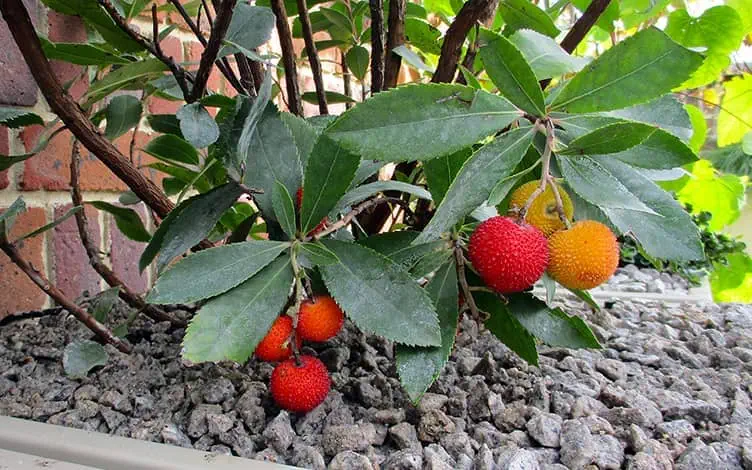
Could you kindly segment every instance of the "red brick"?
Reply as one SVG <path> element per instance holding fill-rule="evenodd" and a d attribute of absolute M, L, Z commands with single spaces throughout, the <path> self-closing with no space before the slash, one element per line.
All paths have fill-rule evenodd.
<path fill-rule="evenodd" d="M 47 296 L 22 271 L 15 266 L 5 254 L 0 252 L 0 292 L 4 293 L 0 298 L 0 319 L 12 313 L 41 309 L 44 305 Z M 45 224 L 46 220 L 44 209 L 39 208 L 31 208 L 24 213 L 18 216 L 11 231 L 11 238 L 18 237 L 35 229 Z M 43 260 L 42 256 L 44 236 L 38 236 L 19 243 L 20 250 L 23 257 L 37 269 L 43 271 Z"/>
<path fill-rule="evenodd" d="M 187 45 L 187 60 L 195 64 L 189 67 L 195 70 L 199 67 L 199 63 L 201 59 L 201 55 L 203 51 L 203 46 L 197 42 L 192 42 Z M 218 69 L 214 65 L 207 84 L 208 89 L 216 92 L 220 90 L 221 84 L 221 78 L 222 76 Z"/>
<path fill-rule="evenodd" d="M 116 274 L 128 287 L 136 292 L 144 292 L 148 287 L 146 274 L 140 275 L 138 267 L 138 261 L 146 245 L 132 240 L 123 235 L 117 227 L 113 217 L 109 218 L 111 241 L 110 254 L 113 270 Z M 128 206 L 137 211 L 143 220 L 145 220 L 146 211 L 142 203 L 137 206 Z"/>
<path fill-rule="evenodd" d="M 4 21 L 0 21 L 0 45 L 0 62 L 2 66 L 3 78 L 0 82 L 0 104 L 24 106 L 33 106 L 37 101 L 37 86 L 29 70 Z M 35 0 L 23 0 L 34 21 L 38 5 Z"/>
<path fill-rule="evenodd" d="M 87 41 L 87 34 L 84 23 L 77 17 L 60 14 L 60 13 L 50 10 L 48 14 L 49 39 L 54 42 L 79 43 L 83 43 Z M 70 94 L 76 99 L 81 98 L 86 92 L 88 85 L 88 77 L 83 66 L 79 66 L 65 62 L 53 60 L 51 66 L 59 81 L 65 86 L 69 84 L 72 80 L 76 80 L 69 89 Z"/>
<path fill-rule="evenodd" d="M 9 155 L 9 137 L 8 130 L 4 126 L 0 126 L 0 154 L 5 155 Z M 0 190 L 9 187 L 8 171 L 6 170 L 1 172 L 0 173 Z"/>
<path fill-rule="evenodd" d="M 55 268 L 55 283 L 69 298 L 77 298 L 85 291 L 94 294 L 100 291 L 100 277 L 92 268 L 81 242 L 76 224 L 75 217 L 71 217 L 53 229 L 53 249 Z M 88 227 L 91 240 L 98 248 L 100 241 L 100 232 L 97 220 L 97 210 L 90 206 L 86 206 L 85 210 L 89 220 Z M 54 214 L 56 219 L 62 216 L 73 206 L 68 204 L 55 207 Z"/>
<path fill-rule="evenodd" d="M 148 101 L 148 109 L 151 114 L 175 114 L 179 108 L 183 105 L 183 101 L 173 101 L 158 97 L 151 97 Z"/>

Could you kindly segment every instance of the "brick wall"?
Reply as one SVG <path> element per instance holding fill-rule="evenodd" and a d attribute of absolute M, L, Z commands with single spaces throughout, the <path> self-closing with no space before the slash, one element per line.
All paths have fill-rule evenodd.
<path fill-rule="evenodd" d="M 12 234 L 18 236 L 53 220 L 70 208 L 69 183 L 71 136 L 66 132 L 60 134 L 38 155 L 0 174 L 0 213 L 20 195 L 24 197 L 29 210 L 17 219 Z M 54 229 L 23 243 L 22 252 L 35 267 L 43 272 L 71 298 L 78 298 L 85 290 L 92 294 L 105 286 L 90 267 L 78 237 L 75 221 L 71 218 Z M 136 263 L 144 245 L 130 241 L 118 231 L 110 216 L 87 206 L 91 235 L 116 273 L 136 291 L 145 291 L 152 277 L 150 273 L 140 275 Z M 0 83 L 0 107 L 9 105 L 29 108 L 48 119 L 52 117 L 4 23 L 0 20 L 0 62 L 3 66 L 3 79 Z M 12 313 L 48 307 L 52 303 L 0 252 L 0 318 Z M 98 200 L 116 202 L 119 194 L 126 188 L 102 163 L 82 149 L 81 183 L 85 201 Z M 57 42 L 83 42 L 87 32 L 79 19 L 48 11 L 36 0 L 27 0 L 26 4 L 40 32 Z M 19 131 L 0 126 L 0 154 L 21 154 L 33 148 L 42 130 L 41 126 L 30 127 Z M 161 46 L 167 53 L 196 67 L 202 48 L 185 29 L 177 29 Z M 82 96 L 88 85 L 82 67 L 54 61 L 53 67 L 62 83 L 72 82 L 71 92 L 75 98 Z M 343 92 L 342 81 L 331 61 L 338 60 L 335 49 L 322 52 L 328 90 Z M 153 97 L 145 108 L 152 113 L 174 113 L 181 104 Z M 145 130 L 137 135 L 133 161 L 140 166 L 150 163 L 152 158 L 138 150 L 150 137 Z M 209 88 L 232 96 L 232 91 L 219 73 L 215 72 L 209 82 Z M 314 90 L 310 70 L 303 68 L 299 70 L 301 92 Z M 125 155 L 129 155 L 131 134 L 117 139 L 116 144 Z M 156 171 L 146 168 L 142 172 L 159 184 L 162 177 Z M 167 24 L 177 21 L 177 16 L 161 14 L 160 21 Z M 306 115 L 317 114 L 317 106 L 305 104 Z M 343 112 L 343 105 L 330 105 L 330 113 Z M 299 56 L 304 46 L 301 40 L 296 40 L 296 51 Z M 148 216 L 145 207 L 139 207 L 143 217 Z M 358 95 L 360 86 L 354 82 L 353 89 Z M 149 26 L 145 19 L 137 24 Z M 277 51 L 275 38 L 271 47 Z"/>

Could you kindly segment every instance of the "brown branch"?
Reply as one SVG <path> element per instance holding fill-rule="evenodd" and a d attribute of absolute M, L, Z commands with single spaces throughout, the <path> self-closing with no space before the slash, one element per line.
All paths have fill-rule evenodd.
<path fill-rule="evenodd" d="M 561 42 L 561 47 L 566 51 L 571 54 L 585 37 L 611 2 L 611 0 L 593 0 L 582 15 L 576 22 Z"/>
<path fill-rule="evenodd" d="M 453 81 L 457 70 L 457 66 L 465 40 L 471 28 L 484 19 L 489 13 L 489 11 L 494 9 L 498 2 L 494 0 L 469 0 L 463 6 L 458 13 L 454 21 L 447 30 L 442 47 L 441 53 L 436 70 L 432 78 L 432 83 L 447 83 Z"/>
<path fill-rule="evenodd" d="M 102 135 L 74 100 L 60 85 L 45 56 L 38 37 L 22 0 L 1 0 L 0 5 L 2 15 L 35 80 L 53 111 L 92 154 L 96 156 L 162 219 L 175 207 L 159 188 L 136 169 L 118 149 Z"/>
<path fill-rule="evenodd" d="M 72 314 L 96 335 L 105 342 L 112 345 L 122 352 L 127 353 L 131 353 L 131 347 L 128 343 L 117 337 L 105 326 L 99 322 L 90 314 L 77 305 L 55 286 L 40 272 L 24 259 L 15 245 L 9 242 L 4 232 L 0 231 L 0 249 L 10 258 L 12 262 L 32 280 L 36 285 L 56 302 Z"/>
<path fill-rule="evenodd" d="M 306 0 L 297 0 L 298 11 L 305 43 L 306 49 L 318 99 L 319 111 L 321 115 L 328 115 L 328 109 L 326 96 L 320 60 L 318 54 L 313 36 L 313 32 L 308 11 Z"/>
<path fill-rule="evenodd" d="M 461 289 L 466 302 L 470 310 L 472 318 L 480 323 L 484 320 L 483 319 L 474 300 L 473 296 L 466 277 L 465 266 L 465 258 L 461 247 L 458 242 L 453 249 L 456 263 L 456 269 Z"/>
<path fill-rule="evenodd" d="M 231 21 L 236 0 L 224 0 L 220 8 L 217 12 L 210 37 L 201 57 L 199 68 L 196 74 L 196 79 L 193 87 L 192 96 L 194 101 L 200 99 L 204 94 L 209 77 L 215 62 Z"/>
<path fill-rule="evenodd" d="M 244 89 L 250 93 L 248 94 L 255 96 L 257 93 L 255 82 L 248 58 L 244 55 L 240 53 L 233 54 L 234 55 L 240 76 L 240 82 Z"/>
<path fill-rule="evenodd" d="M 323 230 L 311 236 L 306 238 L 306 241 L 317 240 L 322 238 L 348 225 L 355 217 L 363 212 L 367 209 L 381 204 L 391 202 L 399 205 L 409 210 L 409 207 L 406 207 L 406 203 L 402 199 L 391 197 L 381 197 L 379 198 L 369 199 L 352 208 L 353 209 L 336 222 L 328 226 Z"/>
<path fill-rule="evenodd" d="M 135 293 L 107 266 L 102 262 L 97 249 L 89 236 L 88 227 L 88 222 L 84 209 L 76 212 L 75 217 L 80 239 L 93 269 L 105 280 L 110 287 L 119 287 L 119 297 L 131 307 L 139 311 L 142 311 L 156 322 L 168 321 L 175 326 L 182 327 L 186 326 L 185 322 L 173 317 L 155 306 L 146 303 L 140 296 Z M 80 207 L 84 204 L 79 182 L 80 166 L 80 155 L 78 142 L 74 142 L 71 158 L 70 170 L 71 174 L 71 193 L 73 204 Z"/>
<path fill-rule="evenodd" d="M 401 57 L 392 51 L 397 47 L 404 44 L 405 40 L 405 28 L 406 0 L 390 0 L 389 8 L 388 27 L 385 56 L 384 81 L 383 88 L 384 90 L 395 87 L 397 84 L 401 63 Z"/>
<path fill-rule="evenodd" d="M 340 54 L 341 58 L 341 62 L 340 64 L 342 73 L 343 87 L 343 91 L 345 96 L 352 98 L 351 74 L 347 65 L 346 60 L 346 55 L 342 50 Z M 345 105 L 346 109 L 352 108 L 352 103 L 346 101 Z"/>
<path fill-rule="evenodd" d="M 384 72 L 385 62 L 384 46 L 385 40 L 384 23 L 383 0 L 369 0 L 369 4 L 371 17 L 371 47 L 372 51 L 371 56 L 371 94 L 380 92 L 384 87 Z"/>
<path fill-rule="evenodd" d="M 287 99 L 288 107 L 290 112 L 299 116 L 303 116 L 303 109 L 299 89 L 292 36 L 288 20 L 286 9 L 283 0 L 271 0 L 271 7 L 275 15 L 278 34 L 282 51 L 287 93 Z"/>

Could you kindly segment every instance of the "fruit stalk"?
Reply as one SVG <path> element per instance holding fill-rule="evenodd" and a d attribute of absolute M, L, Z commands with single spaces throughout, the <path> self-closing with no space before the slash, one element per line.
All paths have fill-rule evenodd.
<path fill-rule="evenodd" d="M 556 208 L 559 218 L 567 229 L 571 228 L 571 223 L 567 217 L 565 212 L 561 195 L 557 186 L 554 181 L 553 177 L 549 175 L 552 191 L 554 195 L 556 206 Z"/>
<path fill-rule="evenodd" d="M 524 220 L 526 215 L 534 200 L 545 191 L 548 182 L 550 178 L 550 160 L 555 137 L 554 132 L 553 125 L 549 119 L 545 119 L 543 126 L 544 131 L 545 129 L 546 141 L 545 147 L 541 159 L 542 164 L 541 175 L 541 182 L 539 187 L 530 195 L 522 208 L 519 212 L 518 216 L 520 220 Z M 540 131 L 541 127 L 541 121 L 536 122 L 536 126 Z"/>
<path fill-rule="evenodd" d="M 473 318 L 480 323 L 481 316 L 473 297 L 468 283 L 466 278 L 465 269 L 465 259 L 461 245 L 457 242 L 454 249 L 454 254 L 456 262 L 456 267 L 458 278 L 463 295 Z"/>
<path fill-rule="evenodd" d="M 288 341 L 290 345 L 296 365 L 300 367 L 302 364 L 300 360 L 300 353 L 296 336 L 296 331 L 298 324 L 298 313 L 306 293 L 303 285 L 302 280 L 305 275 L 305 271 L 300 267 L 297 258 L 299 244 L 295 243 L 291 250 L 291 263 L 293 270 L 295 282 L 293 288 L 294 301 L 285 313 L 293 319 L 293 328 L 290 334 Z"/>

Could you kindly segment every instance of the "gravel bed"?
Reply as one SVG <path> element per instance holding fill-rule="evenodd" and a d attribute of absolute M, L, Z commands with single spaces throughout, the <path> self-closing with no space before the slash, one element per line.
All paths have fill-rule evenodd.
<path fill-rule="evenodd" d="M 529 366 L 471 320 L 462 320 L 456 348 L 442 375 L 416 408 L 409 403 L 396 377 L 391 343 L 358 333 L 349 323 L 336 339 L 306 351 L 319 356 L 330 370 L 334 388 L 325 402 L 307 415 L 292 415 L 275 407 L 266 387 L 273 365 L 252 360 L 245 365 L 185 364 L 178 358 L 183 330 L 173 330 L 166 324 L 143 324 L 130 334 L 135 352 L 126 356 L 110 348 L 110 362 L 81 381 L 62 376 L 61 351 L 69 341 L 89 335 L 66 313 L 13 322 L 0 328 L 0 414 L 199 449 L 317 469 L 464 469 L 543 470 L 584 469 L 683 470 L 752 469 L 752 307 L 735 305 L 678 305 L 617 301 L 599 312 L 590 312 L 578 301 L 565 300 L 565 309 L 586 317 L 603 343 L 604 350 L 575 350 L 541 347 L 540 368 Z"/>

